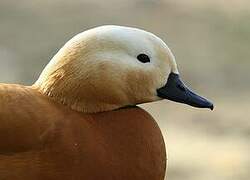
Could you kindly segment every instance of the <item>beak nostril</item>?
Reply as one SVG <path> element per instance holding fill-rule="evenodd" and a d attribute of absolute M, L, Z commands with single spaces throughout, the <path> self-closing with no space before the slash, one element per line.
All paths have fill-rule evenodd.
<path fill-rule="evenodd" d="M 179 88 L 180 90 L 185 92 L 186 90 L 184 86 L 180 84 L 177 85 L 178 90 Z"/>

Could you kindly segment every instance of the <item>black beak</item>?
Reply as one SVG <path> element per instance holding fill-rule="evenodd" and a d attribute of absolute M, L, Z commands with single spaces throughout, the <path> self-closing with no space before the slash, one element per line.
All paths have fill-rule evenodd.
<path fill-rule="evenodd" d="M 177 102 L 186 104 L 190 105 L 194 107 L 201 108 L 210 108 L 212 111 L 214 107 L 213 104 L 206 99 L 196 94 L 187 88 L 183 82 L 181 80 L 178 74 L 172 73 L 169 74 L 168 80 L 165 86 L 157 90 L 157 95 L 162 98 L 163 98 Z"/>

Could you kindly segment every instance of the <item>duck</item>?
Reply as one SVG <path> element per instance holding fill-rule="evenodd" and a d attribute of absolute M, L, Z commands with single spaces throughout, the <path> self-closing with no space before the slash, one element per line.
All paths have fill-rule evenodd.
<path fill-rule="evenodd" d="M 165 99 L 199 108 L 213 108 L 212 102 L 196 94 L 185 85 L 180 77 L 174 55 L 164 41 L 152 33 L 137 28 L 113 25 L 105 25 L 90 29 L 76 35 L 65 44 L 55 55 L 44 69 L 36 82 L 30 86 L 0 83 L 0 179 L 9 180 L 101 180 L 163 180 L 166 174 L 167 156 L 164 140 L 160 129 L 156 121 L 149 113 L 136 105 Z"/>

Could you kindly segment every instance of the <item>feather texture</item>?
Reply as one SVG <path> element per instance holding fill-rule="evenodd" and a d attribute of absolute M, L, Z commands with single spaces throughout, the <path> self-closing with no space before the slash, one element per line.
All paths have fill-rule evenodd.
<path fill-rule="evenodd" d="M 18 85 L 12 85 L 0 84 L 0 179 L 9 180 L 72 180 L 70 179 L 79 180 L 107 180 L 111 179 L 120 180 L 163 180 L 165 173 L 166 159 L 164 142 L 159 128 L 151 116 L 146 112 L 138 107 L 126 108 L 102 113 L 92 114 L 87 114 L 74 111 L 60 104 L 41 94 L 31 87 L 26 87 Z"/>

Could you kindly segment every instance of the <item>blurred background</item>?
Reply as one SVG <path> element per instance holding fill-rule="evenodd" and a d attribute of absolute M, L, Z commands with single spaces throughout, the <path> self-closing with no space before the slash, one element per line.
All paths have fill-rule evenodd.
<path fill-rule="evenodd" d="M 175 55 L 183 80 L 196 91 L 212 100 L 216 106 L 214 111 L 196 109 L 187 106 L 165 101 L 141 105 L 155 117 L 164 135 L 168 151 L 168 161 L 167 180 L 250 180 L 250 158 L 249 154 L 250 144 L 250 101 L 250 1 L 244 0 L 163 0 L 74 0 L 70 1 L 62 0 L 25 0 L 21 1 L 7 0 L 0 0 L 0 82 L 11 83 L 21 83 L 27 85 L 33 84 L 45 66 L 62 45 L 74 35 L 87 29 L 101 25 L 110 24 L 123 25 L 137 27 L 150 31 L 162 38 L 170 47 Z"/>

